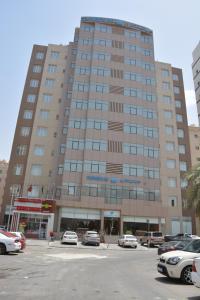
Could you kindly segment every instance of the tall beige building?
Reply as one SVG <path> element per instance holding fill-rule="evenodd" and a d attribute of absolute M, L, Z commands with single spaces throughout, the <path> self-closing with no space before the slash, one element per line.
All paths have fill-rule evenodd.
<path fill-rule="evenodd" d="M 190 143 L 191 159 L 192 167 L 196 166 L 196 165 L 200 164 L 200 127 L 195 126 L 191 125 L 190 127 L 189 125 L 189 135 Z M 198 235 L 200 235 L 200 220 L 197 216 L 196 221 L 196 230 Z"/>
<path fill-rule="evenodd" d="M 196 228 L 192 224 L 192 216 L 183 208 L 184 196 L 182 189 L 185 185 L 183 175 L 190 167 L 190 152 L 182 71 L 162 62 L 155 62 L 154 56 L 153 33 L 151 29 L 125 21 L 107 18 L 83 17 L 79 28 L 75 30 L 74 41 L 65 46 L 61 45 L 34 46 L 32 53 L 18 118 L 9 167 L 4 200 L 4 211 L 8 213 L 11 196 L 9 191 L 12 190 L 12 197 L 23 196 L 23 201 L 27 201 L 28 210 L 18 204 L 16 210 L 18 214 L 18 226 L 22 218 L 26 230 L 40 236 L 41 230 L 50 230 L 50 222 L 56 231 L 84 228 L 103 230 L 107 233 L 117 234 L 131 230 L 161 230 L 165 233 L 176 233 L 181 231 L 194 232 Z M 56 210 L 54 216 L 31 211 L 35 199 L 46 198 L 56 200 Z M 9 216 L 5 212 L 5 219 Z"/>
<path fill-rule="evenodd" d="M 4 160 L 0 160 L 0 214 L 1 212 L 1 208 L 3 200 L 4 189 L 6 180 L 7 173 L 8 167 L 8 162 Z"/>

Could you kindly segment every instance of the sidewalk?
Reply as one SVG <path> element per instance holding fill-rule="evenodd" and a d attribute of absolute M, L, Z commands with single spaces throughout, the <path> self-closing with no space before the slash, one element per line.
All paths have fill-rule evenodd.
<path fill-rule="evenodd" d="M 54 242 L 49 242 L 48 240 L 28 239 L 26 241 L 26 246 L 29 247 L 35 247 L 52 248 L 67 248 L 82 249 L 101 250 L 109 250 L 128 251 L 136 251 L 140 250 L 141 251 L 145 251 L 149 250 L 147 247 L 141 246 L 139 243 L 137 249 L 119 247 L 117 244 L 111 244 L 101 243 L 100 246 L 90 246 L 82 245 L 81 242 L 78 242 L 78 245 L 62 244 L 61 243 L 59 240 L 55 240 Z"/>

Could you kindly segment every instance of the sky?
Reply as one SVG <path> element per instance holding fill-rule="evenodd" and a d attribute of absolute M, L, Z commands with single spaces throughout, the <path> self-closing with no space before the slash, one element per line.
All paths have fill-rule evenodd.
<path fill-rule="evenodd" d="M 183 74 L 186 98 L 188 121 L 189 125 L 194 124 L 198 126 L 198 122 L 191 65 L 192 63 L 192 52 L 200 40 L 200 20 L 199 16 L 200 8 L 200 0 L 169 0 L 165 1 L 157 0 L 125 0 L 121 1 L 111 0 L 75 0 L 71 1 L 67 0 L 7 0 L 1 1 L 0 20 L 1 18 L 0 35 L 1 46 L 0 51 L 1 63 L 0 84 L 1 88 L 0 103 L 0 160 L 4 159 L 9 161 L 20 104 L 33 44 L 40 44 L 44 45 L 53 44 L 67 44 L 73 40 L 74 31 L 75 27 L 79 27 L 81 16 L 109 17 L 129 21 L 152 29 L 154 33 L 154 47 L 156 60 L 168 63 L 183 70 Z"/>

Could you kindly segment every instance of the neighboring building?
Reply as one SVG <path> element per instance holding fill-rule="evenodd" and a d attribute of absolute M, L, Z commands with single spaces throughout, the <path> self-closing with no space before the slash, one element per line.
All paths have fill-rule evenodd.
<path fill-rule="evenodd" d="M 1 212 L 1 207 L 3 200 L 4 189 L 6 180 L 7 173 L 8 167 L 8 162 L 4 160 L 0 160 L 0 214 Z"/>
<path fill-rule="evenodd" d="M 191 125 L 189 127 L 189 133 L 190 145 L 191 157 L 192 167 L 196 165 L 200 164 L 200 127 L 195 126 Z M 197 234 L 200 235 L 200 222 L 199 218 L 196 218 L 196 226 Z"/>
<path fill-rule="evenodd" d="M 192 68 L 193 76 L 194 85 L 196 97 L 197 108 L 199 124 L 200 126 L 200 41 L 194 50 L 192 54 L 193 58 Z"/>
<path fill-rule="evenodd" d="M 161 230 L 165 233 L 192 232 L 192 217 L 183 209 L 184 195 L 181 188 L 186 184 L 182 178 L 191 165 L 187 120 L 182 71 L 167 64 L 154 61 L 153 31 L 148 28 L 124 21 L 106 18 L 82 17 L 80 28 L 76 28 L 73 42 L 66 46 L 60 45 L 34 45 L 27 76 L 14 138 L 4 198 L 5 219 L 7 218 L 10 200 L 9 190 L 11 186 L 14 196 L 28 197 L 33 200 L 18 199 L 17 209 L 23 211 L 17 217 L 17 224 L 24 224 L 25 230 L 39 234 L 54 224 L 54 231 L 85 228 L 103 230 L 107 233 L 118 234 L 123 231 L 132 230 Z M 36 214 L 33 207 L 37 201 L 31 198 L 41 198 L 56 199 L 55 217 L 41 212 Z"/>

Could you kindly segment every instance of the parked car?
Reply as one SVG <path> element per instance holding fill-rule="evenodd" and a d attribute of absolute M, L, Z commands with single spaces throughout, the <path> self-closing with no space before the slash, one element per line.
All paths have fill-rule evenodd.
<path fill-rule="evenodd" d="M 8 235 L 6 231 L 4 235 L 1 230 L 0 235 L 0 255 L 2 255 L 11 252 L 18 252 L 21 248 L 21 244 L 18 238 L 13 235 L 9 234 Z"/>
<path fill-rule="evenodd" d="M 88 231 L 84 234 L 82 244 L 87 245 L 94 245 L 99 246 L 100 244 L 100 238 L 99 234 L 95 231 Z"/>
<path fill-rule="evenodd" d="M 25 249 L 26 245 L 26 239 L 25 235 L 21 232 L 12 232 L 10 233 L 19 238 L 21 245 L 21 250 Z"/>
<path fill-rule="evenodd" d="M 200 257 L 198 258 L 194 258 L 192 266 L 192 271 L 191 276 L 193 284 L 197 287 L 200 288 Z"/>
<path fill-rule="evenodd" d="M 137 239 L 135 236 L 131 235 L 123 235 L 119 237 L 118 241 L 118 245 L 123 247 L 128 246 L 130 246 L 134 248 L 137 248 L 138 244 Z"/>
<path fill-rule="evenodd" d="M 150 231 L 152 232 L 148 231 L 150 232 L 145 232 L 143 237 L 140 237 L 140 241 L 141 245 L 147 244 L 149 246 L 160 245 L 164 243 L 164 237 L 162 233 L 163 232 L 155 231 Z"/>
<path fill-rule="evenodd" d="M 167 252 L 177 250 L 182 250 L 185 246 L 191 242 L 191 240 L 184 240 L 182 241 L 172 241 L 163 243 L 163 244 L 158 247 L 158 255 L 160 255 Z"/>
<path fill-rule="evenodd" d="M 67 243 L 70 244 L 76 244 L 77 246 L 78 241 L 78 237 L 76 233 L 77 232 L 69 231 L 65 231 L 61 238 L 61 244 Z"/>
<path fill-rule="evenodd" d="M 186 233 L 178 233 L 180 234 L 172 235 L 165 235 L 164 238 L 165 242 L 172 241 L 176 240 L 175 241 L 190 239 L 189 240 L 193 239 L 198 238 L 198 236 Z"/>
<path fill-rule="evenodd" d="M 200 257 L 200 239 L 194 239 L 187 245 L 181 250 L 178 250 L 165 253 L 160 256 L 160 259 L 158 265 L 157 263 L 157 268 L 158 272 L 168 277 L 173 278 L 181 279 L 184 283 L 188 284 L 192 284 L 191 273 L 192 269 L 193 259 L 197 257 Z"/>

